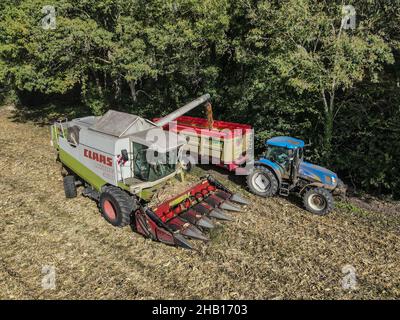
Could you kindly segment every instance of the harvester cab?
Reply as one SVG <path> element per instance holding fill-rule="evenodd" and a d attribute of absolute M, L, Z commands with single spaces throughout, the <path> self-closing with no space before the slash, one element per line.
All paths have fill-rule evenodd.
<path fill-rule="evenodd" d="M 302 196 L 304 205 L 307 210 L 315 214 L 324 215 L 330 212 L 334 207 L 333 193 L 344 193 L 344 186 L 337 174 L 325 168 L 304 161 L 304 141 L 290 137 L 281 136 L 269 139 L 266 143 L 267 149 L 263 157 L 256 161 L 253 169 L 247 177 L 247 183 L 250 190 L 255 194 L 265 197 L 276 195 L 289 196 L 290 193 L 296 193 Z"/>
<path fill-rule="evenodd" d="M 206 177 L 197 185 L 153 208 L 148 208 L 148 203 L 162 183 L 183 172 L 182 163 L 183 147 L 187 140 L 176 133 L 164 131 L 163 126 L 185 113 L 209 100 L 210 96 L 206 94 L 175 111 L 155 123 L 137 116 L 112 110 L 99 117 L 91 116 L 55 124 L 51 127 L 52 143 L 57 152 L 58 159 L 62 164 L 64 175 L 64 190 L 67 198 L 77 197 L 77 186 L 84 185 L 83 195 L 96 200 L 103 216 L 113 226 L 121 227 L 131 225 L 132 229 L 146 237 L 172 245 L 188 248 L 193 248 L 188 239 L 209 240 L 203 231 L 214 227 L 212 219 L 230 220 L 223 210 L 240 211 L 239 205 L 248 203 L 240 196 L 234 194 L 211 176 Z"/>

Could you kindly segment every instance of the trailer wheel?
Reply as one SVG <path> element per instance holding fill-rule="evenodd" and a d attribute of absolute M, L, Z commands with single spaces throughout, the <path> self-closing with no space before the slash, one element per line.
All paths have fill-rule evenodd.
<path fill-rule="evenodd" d="M 332 193 L 326 189 L 322 188 L 312 188 L 305 193 L 303 197 L 304 206 L 308 211 L 318 215 L 326 215 L 334 209 L 334 201 Z"/>
<path fill-rule="evenodd" d="M 68 175 L 63 178 L 64 189 L 66 198 L 75 198 L 77 195 L 77 188 L 75 182 L 75 177 L 72 175 Z"/>
<path fill-rule="evenodd" d="M 102 215 L 108 222 L 114 226 L 119 227 L 123 227 L 129 225 L 131 222 L 131 213 L 138 208 L 136 201 L 124 191 L 119 188 L 110 186 L 104 188 L 102 193 L 100 194 L 99 205 Z"/>
<path fill-rule="evenodd" d="M 265 197 L 269 197 L 275 195 L 278 190 L 278 181 L 276 177 L 273 172 L 266 167 L 262 166 L 256 166 L 250 173 L 247 177 L 247 184 L 251 192 L 259 196 Z"/>

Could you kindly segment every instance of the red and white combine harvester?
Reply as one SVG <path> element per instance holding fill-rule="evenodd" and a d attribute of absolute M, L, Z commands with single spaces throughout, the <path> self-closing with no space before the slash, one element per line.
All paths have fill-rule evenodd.
<path fill-rule="evenodd" d="M 214 122 L 214 127 L 201 132 L 198 130 L 203 120 L 184 117 L 182 115 L 198 106 L 209 102 L 210 96 L 207 94 L 191 102 L 155 123 L 137 116 L 111 110 L 99 117 L 92 116 L 56 123 L 51 127 L 52 143 L 57 152 L 57 157 L 63 166 L 65 194 L 67 198 L 77 197 L 77 186 L 83 185 L 83 194 L 97 201 L 103 217 L 114 226 L 121 227 L 130 225 L 133 230 L 146 237 L 168 244 L 190 249 L 192 245 L 187 239 L 209 240 L 204 231 L 214 227 L 213 219 L 226 220 L 232 219 L 222 210 L 241 211 L 239 205 L 245 205 L 249 203 L 239 195 L 235 194 L 211 176 L 207 176 L 197 185 L 152 208 L 147 205 L 160 185 L 177 175 L 182 174 L 185 163 L 185 155 L 191 146 L 204 146 L 196 151 L 201 155 L 206 148 L 223 160 L 222 164 L 232 170 L 243 159 L 250 137 L 242 133 L 230 135 L 214 128 L 228 128 L 230 124 L 223 122 Z M 189 144 L 182 136 L 183 128 L 193 127 Z M 178 118 L 177 131 L 161 129 Z M 226 151 L 231 144 L 240 145 L 240 152 Z M 215 135 L 222 139 L 216 145 L 210 137 Z M 248 128 L 241 125 L 238 129 Z M 194 133 L 200 134 L 196 139 Z"/>

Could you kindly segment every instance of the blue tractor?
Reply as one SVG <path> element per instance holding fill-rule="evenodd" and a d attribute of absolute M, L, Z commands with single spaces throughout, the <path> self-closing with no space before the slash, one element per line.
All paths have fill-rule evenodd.
<path fill-rule="evenodd" d="M 247 177 L 247 183 L 251 192 L 262 197 L 270 197 L 278 194 L 283 196 L 287 196 L 291 193 L 296 193 L 303 197 L 303 202 L 306 209 L 314 214 L 325 215 L 329 213 L 334 207 L 334 202 L 333 193 L 341 194 L 345 192 L 345 186 L 335 173 L 325 168 L 304 161 L 304 141 L 291 137 L 281 136 L 269 139 L 266 143 L 267 147 L 266 153 L 257 161 Z"/>

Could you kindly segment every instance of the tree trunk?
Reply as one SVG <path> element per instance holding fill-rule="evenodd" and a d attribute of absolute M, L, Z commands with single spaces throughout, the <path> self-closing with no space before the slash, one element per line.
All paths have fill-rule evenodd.
<path fill-rule="evenodd" d="M 327 92 L 323 91 L 321 93 L 324 106 L 324 124 L 323 147 L 322 151 L 323 153 L 323 157 L 326 162 L 329 162 L 331 157 L 332 146 L 333 126 L 333 115 L 334 97 L 334 93 L 332 93 L 331 92 L 329 104 L 326 97 L 326 93 Z"/>
<path fill-rule="evenodd" d="M 93 73 L 97 89 L 98 92 L 101 98 L 105 98 L 103 96 L 103 90 L 101 85 L 100 80 L 97 73 L 94 70 Z"/>
<path fill-rule="evenodd" d="M 115 92 L 114 93 L 114 99 L 115 101 L 119 101 L 121 96 L 121 86 L 120 88 L 121 81 L 119 77 L 119 75 L 114 81 Z"/>
<path fill-rule="evenodd" d="M 129 81 L 129 85 L 131 93 L 132 98 L 135 103 L 137 100 L 137 96 L 136 89 L 135 84 L 136 86 L 136 82 L 132 81 Z"/>
<path fill-rule="evenodd" d="M 325 161 L 329 162 L 330 160 L 332 148 L 333 125 L 333 116 L 332 112 L 328 111 L 329 112 L 325 114 L 325 118 L 324 139 L 324 155 Z"/>

